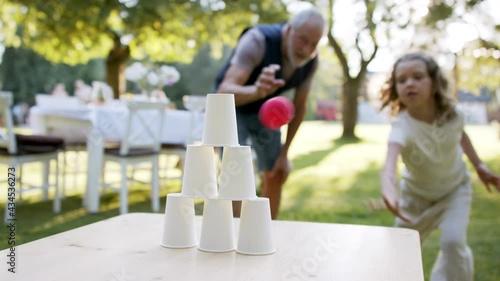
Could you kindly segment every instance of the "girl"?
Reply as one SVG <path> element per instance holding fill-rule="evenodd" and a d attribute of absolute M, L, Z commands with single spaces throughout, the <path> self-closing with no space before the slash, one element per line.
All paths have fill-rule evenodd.
<path fill-rule="evenodd" d="M 397 115 L 393 123 L 389 137 L 387 157 L 381 176 L 381 186 L 383 199 L 388 209 L 396 215 L 396 226 L 415 229 L 420 232 L 421 242 L 436 228 L 441 228 L 440 253 L 432 270 L 431 281 L 443 280 L 452 281 L 473 281 L 473 260 L 472 253 L 466 242 L 466 237 L 472 194 L 470 178 L 461 154 L 465 153 L 473 165 L 479 177 L 489 190 L 492 183 L 500 192 L 500 177 L 493 174 L 477 155 L 468 136 L 464 131 L 464 117 L 456 108 L 447 91 L 447 82 L 434 59 L 424 53 L 412 53 L 403 56 L 395 62 L 391 75 L 382 91 L 382 108 L 389 106 L 393 115 Z M 400 154 L 405 165 L 400 186 L 400 193 L 397 186 L 397 161 Z"/>

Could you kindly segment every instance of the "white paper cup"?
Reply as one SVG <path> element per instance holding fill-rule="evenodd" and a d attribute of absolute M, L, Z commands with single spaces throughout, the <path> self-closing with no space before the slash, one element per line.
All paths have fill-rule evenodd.
<path fill-rule="evenodd" d="M 248 255 L 265 255 L 274 253 L 276 251 L 272 235 L 271 218 L 269 198 L 260 197 L 253 200 L 246 200 L 242 202 L 242 206 L 240 220 L 240 224 L 238 240 L 236 251 L 238 253 Z"/>
<path fill-rule="evenodd" d="M 197 245 L 196 229 L 195 224 L 195 219 L 194 202 L 193 198 L 184 197 L 179 193 L 171 193 L 167 195 L 165 212 L 163 236 L 161 242 L 161 246 L 169 248 L 184 248 L 193 247 Z"/>
<path fill-rule="evenodd" d="M 206 103 L 205 116 L 203 130 L 202 145 L 220 146 L 239 146 L 237 131 L 236 115 L 234 98 L 234 94 L 208 94 Z"/>
<path fill-rule="evenodd" d="M 182 190 L 181 192 L 183 196 L 198 198 L 214 198 L 218 196 L 217 186 L 216 171 L 214 152 L 214 148 L 209 146 L 189 145 L 188 144 L 186 152 L 183 174 Z"/>
<path fill-rule="evenodd" d="M 228 200 L 214 199 L 206 199 L 203 212 L 202 225 L 198 249 L 207 252 L 224 252 L 233 251 L 235 248 L 235 237 L 232 208 L 232 202 Z"/>
<path fill-rule="evenodd" d="M 241 146 L 237 147 L 224 147 L 219 180 L 219 198 L 223 199 L 238 200 L 253 199 L 257 198 L 256 193 L 255 178 L 253 166 L 253 161 L 251 147 L 249 146 Z"/>

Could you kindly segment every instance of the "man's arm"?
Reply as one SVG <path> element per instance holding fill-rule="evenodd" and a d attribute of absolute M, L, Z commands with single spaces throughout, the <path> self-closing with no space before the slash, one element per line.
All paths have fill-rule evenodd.
<path fill-rule="evenodd" d="M 234 55 L 230 61 L 230 65 L 217 91 L 219 93 L 229 93 L 235 95 L 235 102 L 236 106 L 244 105 L 256 101 L 265 97 L 270 94 L 274 93 L 278 88 L 284 86 L 284 80 L 280 79 L 275 79 L 275 72 L 279 70 L 280 65 L 272 65 L 264 67 L 256 82 L 252 85 L 245 85 L 254 69 L 261 63 L 264 56 L 265 42 L 264 36 L 259 30 L 252 28 L 242 35 L 236 47 Z"/>
<path fill-rule="evenodd" d="M 281 176 L 285 180 L 290 171 L 291 167 L 290 162 L 288 159 L 288 153 L 290 145 L 298 130 L 298 129 L 304 118 L 307 106 L 307 98 L 309 93 L 310 87 L 310 83 L 306 83 L 296 89 L 294 100 L 295 112 L 295 116 L 288 125 L 287 133 L 285 142 L 275 163 L 270 173 L 274 176 Z"/>
<path fill-rule="evenodd" d="M 287 131 L 286 139 L 282 149 L 281 153 L 287 155 L 291 143 L 297 132 L 299 127 L 303 120 L 305 116 L 307 108 L 307 100 L 312 84 L 312 80 L 319 64 L 317 60 L 313 66 L 312 71 L 309 76 L 296 90 L 294 98 L 295 115 L 291 122 L 289 123 Z"/>
<path fill-rule="evenodd" d="M 307 99 L 309 94 L 310 88 L 310 81 L 304 85 L 296 90 L 294 99 L 295 115 L 294 117 L 288 125 L 286 139 L 283 145 L 281 153 L 287 155 L 291 143 L 297 132 L 299 127 L 303 120 L 305 116 L 307 108 Z"/>
<path fill-rule="evenodd" d="M 232 64 L 228 69 L 219 87 L 216 91 L 219 93 L 229 93 L 234 94 L 235 98 L 235 102 L 236 106 L 243 105 L 251 102 L 255 100 L 255 95 L 256 89 L 255 85 L 243 86 L 250 76 L 250 72 L 239 66 Z"/>

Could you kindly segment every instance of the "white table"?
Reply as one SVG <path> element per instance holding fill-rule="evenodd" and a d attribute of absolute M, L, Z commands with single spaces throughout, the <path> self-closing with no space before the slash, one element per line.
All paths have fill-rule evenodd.
<path fill-rule="evenodd" d="M 125 119 L 127 112 L 126 106 L 117 103 L 112 106 L 106 106 L 62 108 L 44 108 L 35 106 L 30 109 L 30 126 L 35 134 L 43 134 L 63 137 L 66 142 L 86 142 L 88 155 L 87 178 L 87 191 L 86 206 L 90 214 L 99 212 L 99 178 L 101 173 L 103 161 L 104 142 L 109 140 L 114 141 L 119 141 L 124 133 Z M 196 114 L 183 110 L 166 110 L 162 143 L 185 144 L 190 140 L 200 139 L 203 131 L 203 114 Z"/>
<path fill-rule="evenodd" d="M 278 280 L 401 281 L 424 281 L 419 236 L 415 230 L 370 226 L 278 221 L 272 221 L 274 239 L 277 250 L 274 254 L 265 256 L 245 256 L 235 252 L 221 253 L 206 253 L 195 248 L 181 249 L 168 249 L 160 246 L 164 215 L 135 213 L 119 216 L 19 246 L 16 253 L 17 261 L 16 274 L 9 273 L 5 267 L 0 272 L 0 280 L 38 280 L 106 281 L 189 280 L 256 280 L 261 281 Z M 235 219 L 235 230 L 238 231 L 239 220 Z M 3 250 L 0 255 L 4 257 L 10 252 Z M 197 217 L 198 229 L 201 224 L 201 217 Z"/>
<path fill-rule="evenodd" d="M 30 127 L 34 134 L 47 134 L 61 137 L 68 142 L 86 142 L 93 129 L 95 133 L 99 133 L 106 140 L 115 140 L 119 141 L 124 133 L 125 128 L 125 118 L 127 114 L 126 106 L 118 104 L 114 106 L 101 106 L 89 107 L 85 106 L 70 108 L 46 108 L 35 106 L 30 108 Z M 201 139 L 203 124 L 203 118 L 202 114 L 195 115 L 191 112 L 184 110 L 169 110 L 165 111 L 164 128 L 162 135 L 162 142 L 169 143 L 185 144 L 190 139 Z"/>

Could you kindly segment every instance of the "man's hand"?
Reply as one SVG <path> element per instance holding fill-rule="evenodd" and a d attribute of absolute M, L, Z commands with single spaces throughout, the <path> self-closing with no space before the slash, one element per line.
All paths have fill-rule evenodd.
<path fill-rule="evenodd" d="M 283 179 L 287 178 L 291 169 L 291 163 L 288 159 L 286 155 L 280 155 L 276 160 L 276 161 L 271 172 L 271 176 L 274 177 L 278 177 Z"/>
<path fill-rule="evenodd" d="M 285 81 L 282 79 L 276 79 L 275 73 L 280 70 L 280 65 L 272 64 L 263 68 L 260 74 L 255 83 L 256 89 L 256 94 L 260 100 L 261 99 L 275 92 L 279 88 L 283 87 L 285 85 Z"/>

